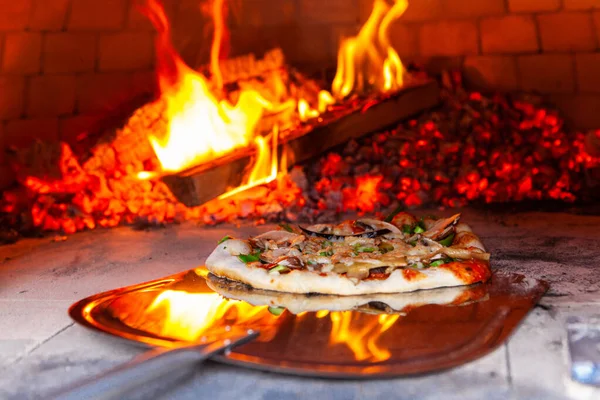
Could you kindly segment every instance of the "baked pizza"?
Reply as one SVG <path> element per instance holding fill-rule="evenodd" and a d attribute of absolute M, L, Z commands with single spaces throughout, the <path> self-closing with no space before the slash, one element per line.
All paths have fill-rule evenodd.
<path fill-rule="evenodd" d="M 424 217 L 419 219 L 407 212 L 400 212 L 383 220 L 367 218 L 345 221 L 339 224 L 319 224 L 305 227 L 284 225 L 278 230 L 271 231 L 246 239 L 237 239 L 227 236 L 222 239 L 206 261 L 206 267 L 214 275 L 247 284 L 253 288 L 293 293 L 315 293 L 339 295 L 361 295 L 366 294 L 410 292 L 423 289 L 469 285 L 488 280 L 491 274 L 489 263 L 490 256 L 480 240 L 472 231 L 468 225 L 460 221 L 460 213 L 447 218 Z"/>

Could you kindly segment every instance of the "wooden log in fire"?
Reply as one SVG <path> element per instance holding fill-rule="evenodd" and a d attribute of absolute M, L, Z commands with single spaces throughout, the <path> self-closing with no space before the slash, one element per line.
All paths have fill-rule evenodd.
<path fill-rule="evenodd" d="M 334 116 L 324 116 L 323 121 L 305 124 L 291 132 L 283 132 L 279 145 L 280 155 L 286 145 L 293 153 L 293 163 L 303 162 L 347 141 L 361 137 L 367 134 L 382 130 L 418 113 L 436 106 L 440 101 L 438 84 L 432 80 L 427 82 L 409 85 L 388 97 L 377 102 L 366 102 L 348 112 L 330 113 Z M 254 149 L 245 149 L 202 165 L 187 170 L 177 174 L 165 176 L 162 179 L 179 201 L 189 207 L 201 205 L 243 184 L 248 171 L 252 167 L 255 154 Z"/>

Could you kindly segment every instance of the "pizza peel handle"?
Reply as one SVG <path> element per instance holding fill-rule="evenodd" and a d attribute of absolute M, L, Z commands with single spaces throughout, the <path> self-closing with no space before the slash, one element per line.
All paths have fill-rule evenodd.
<path fill-rule="evenodd" d="M 169 374 L 177 368 L 191 367 L 217 354 L 246 343 L 257 337 L 260 332 L 251 330 L 235 328 L 229 330 L 213 340 L 171 348 L 159 348 L 151 350 L 135 358 L 131 361 L 90 379 L 76 384 L 50 397 L 55 400 L 106 399 L 123 399 L 132 390 Z"/>

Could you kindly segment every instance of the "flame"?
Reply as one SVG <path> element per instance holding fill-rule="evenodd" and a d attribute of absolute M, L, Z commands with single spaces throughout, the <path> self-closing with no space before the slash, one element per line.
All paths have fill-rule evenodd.
<path fill-rule="evenodd" d="M 332 92 L 324 91 L 319 92 L 317 109 L 313 109 L 306 100 L 302 99 L 298 102 L 298 112 L 301 122 L 317 117 L 326 111 L 329 105 L 334 104 L 336 99 L 341 100 L 354 93 L 364 94 L 370 91 L 387 92 L 400 88 L 403 84 L 404 67 L 399 56 L 391 44 L 389 38 L 389 29 L 391 24 L 403 14 L 408 6 L 408 0 L 375 0 L 371 14 L 356 37 L 345 39 L 340 46 L 338 53 L 338 61 L 336 74 L 332 84 Z"/>
<path fill-rule="evenodd" d="M 277 332 L 276 328 L 285 320 L 270 313 L 267 306 L 253 306 L 240 300 L 227 300 L 216 293 L 192 293 L 180 290 L 167 290 L 160 293 L 146 310 L 147 319 L 153 319 L 152 314 L 160 316 L 161 324 L 154 333 L 166 337 L 187 341 L 197 341 L 210 331 L 225 329 L 232 325 L 259 329 L 261 333 L 260 340 L 265 341 L 271 340 Z M 400 315 L 381 315 L 377 317 L 352 311 L 334 312 L 323 310 L 313 314 L 305 312 L 298 313 L 295 318 L 301 320 L 312 315 L 320 319 L 329 317 L 331 321 L 331 330 L 329 341 L 330 346 L 345 345 L 350 349 L 357 361 L 381 362 L 389 359 L 391 355 L 389 351 L 378 344 L 379 338 L 399 319 Z"/>
<path fill-rule="evenodd" d="M 260 136 L 255 137 L 254 141 L 256 148 L 256 158 L 249 176 L 246 178 L 245 183 L 219 196 L 218 199 L 225 199 L 256 186 L 266 184 L 274 180 L 278 177 L 280 171 L 286 174 L 287 168 L 287 154 L 284 150 L 280 165 L 278 162 L 278 137 L 279 130 L 277 125 L 271 135 L 272 140 L 270 145 L 267 138 Z"/>
<path fill-rule="evenodd" d="M 233 105 L 225 99 L 219 99 L 211 89 L 211 84 L 206 77 L 187 66 L 174 49 L 170 41 L 170 27 L 162 5 L 156 0 L 148 0 L 142 10 L 154 24 L 158 32 L 156 45 L 157 53 L 157 68 L 160 91 L 166 105 L 165 116 L 168 122 L 168 131 L 164 137 L 149 136 L 150 142 L 160 162 L 163 171 L 174 173 L 210 160 L 250 144 L 254 136 L 255 129 L 265 110 L 272 110 L 275 106 L 254 90 L 242 90 L 237 104 Z M 222 79 L 218 66 L 218 61 L 220 42 L 223 32 L 222 12 L 223 0 L 215 0 L 213 9 L 215 24 L 215 34 L 211 51 L 211 67 L 214 87 L 222 87 Z"/>
<path fill-rule="evenodd" d="M 225 28 L 223 12 L 224 0 L 213 0 L 212 17 L 214 28 L 214 35 L 211 47 L 211 77 L 214 82 L 216 87 L 220 90 L 223 86 L 223 79 L 219 64 L 221 45 Z"/>
<path fill-rule="evenodd" d="M 311 108 L 308 102 L 304 99 L 300 99 L 298 103 L 298 112 L 300 120 L 304 122 L 308 120 L 309 119 L 315 118 L 319 116 L 319 111 Z"/>
<path fill-rule="evenodd" d="M 403 83 L 403 75 L 404 69 L 399 56 L 390 44 L 389 35 L 389 28 L 392 22 L 401 16 L 408 6 L 407 0 L 395 0 L 392 6 L 388 0 L 375 0 L 372 12 L 369 18 L 355 37 L 344 40 L 340 47 L 338 54 L 338 68 L 332 86 L 332 93 L 339 99 L 346 97 L 352 93 L 363 93 L 373 88 L 383 92 L 389 91 L 401 87 Z"/>
<path fill-rule="evenodd" d="M 226 327 L 232 324 L 241 325 L 247 324 L 257 326 L 258 319 L 262 319 L 267 315 L 271 315 L 267 310 L 267 306 L 253 306 L 247 303 L 239 301 L 226 301 L 216 293 L 192 293 L 176 290 L 166 290 L 158 295 L 151 305 L 147 308 L 146 312 L 151 313 L 161 311 L 165 312 L 165 319 L 158 332 L 161 336 L 187 341 L 195 341 L 199 339 L 208 331 Z M 275 324 L 276 316 L 271 316 L 271 318 L 267 317 L 270 324 Z"/>
<path fill-rule="evenodd" d="M 368 360 L 372 362 L 380 362 L 389 359 L 391 355 L 388 349 L 380 347 L 377 342 L 383 333 L 389 329 L 400 317 L 400 315 L 394 314 L 381 314 L 377 319 L 372 318 L 366 323 L 357 320 L 362 317 L 362 314 L 350 311 L 345 311 L 341 312 L 334 312 L 328 313 L 332 322 L 332 326 L 329 343 L 333 345 L 340 344 L 346 345 L 354 354 L 356 361 L 363 361 Z M 320 311 L 317 315 L 318 319 L 326 316 L 327 312 Z"/>
<path fill-rule="evenodd" d="M 328 106 L 331 105 L 335 104 L 335 100 L 331 93 L 325 90 L 321 90 L 319 93 L 318 98 L 318 110 L 320 113 L 324 113 L 326 111 Z"/>

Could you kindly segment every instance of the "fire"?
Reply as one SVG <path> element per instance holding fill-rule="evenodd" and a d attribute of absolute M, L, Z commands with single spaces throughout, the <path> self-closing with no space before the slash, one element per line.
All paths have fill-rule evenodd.
<path fill-rule="evenodd" d="M 298 103 L 298 111 L 299 117 L 301 121 L 306 121 L 309 119 L 315 118 L 319 116 L 319 111 L 311 108 L 309 102 L 304 99 L 300 99 Z"/>
<path fill-rule="evenodd" d="M 270 313 L 267 306 L 254 306 L 242 301 L 225 299 L 216 293 L 192 293 L 180 290 L 167 290 L 160 293 L 146 310 L 147 315 L 160 315 L 161 322 L 155 333 L 161 336 L 187 341 L 197 341 L 208 332 L 223 329 L 233 325 L 261 330 L 260 341 L 270 341 L 277 332 L 277 327 L 285 321 L 284 314 L 277 316 Z M 357 361 L 381 362 L 392 356 L 389 351 L 378 344 L 379 338 L 399 319 L 400 315 L 381 315 L 377 317 L 352 311 L 334 312 L 323 310 L 315 313 L 314 317 L 321 319 L 328 316 L 331 321 L 331 330 L 329 341 L 330 346 L 345 345 L 352 351 Z M 311 313 L 301 312 L 294 317 L 299 320 L 311 317 Z"/>
<path fill-rule="evenodd" d="M 389 35 L 389 28 L 392 22 L 401 16 L 408 6 L 407 0 L 396 0 L 391 6 L 387 0 L 375 0 L 371 15 L 356 37 L 345 40 L 341 45 L 338 55 L 338 69 L 332 85 L 332 90 L 336 97 L 343 98 L 354 92 L 363 93 L 372 87 L 384 92 L 402 87 L 404 69 L 399 56 L 390 44 Z"/>
<path fill-rule="evenodd" d="M 279 131 L 277 125 L 271 135 L 271 144 L 266 137 L 258 136 L 254 139 L 256 150 L 256 159 L 253 164 L 250 174 L 245 179 L 246 183 L 223 194 L 217 199 L 223 199 L 228 198 L 258 185 L 266 184 L 276 179 L 279 171 L 287 171 L 287 154 L 284 150 L 280 164 L 278 160 L 278 137 Z"/>
<path fill-rule="evenodd" d="M 350 311 L 335 312 L 320 311 L 316 313 L 317 318 L 324 318 L 329 314 L 332 324 L 329 342 L 332 345 L 342 344 L 347 346 L 354 354 L 355 360 L 360 361 L 381 362 L 389 359 L 391 355 L 388 349 L 380 347 L 378 341 L 382 334 L 391 328 L 392 325 L 400 318 L 400 314 L 383 314 L 378 317 L 363 321 L 364 314 Z"/>
<path fill-rule="evenodd" d="M 222 196 L 223 198 L 260 184 L 268 183 L 277 177 L 277 166 L 269 161 L 277 150 L 256 132 L 258 125 L 266 111 L 273 111 L 290 107 L 289 101 L 282 104 L 273 104 L 252 88 L 241 90 L 237 103 L 232 105 L 223 95 L 223 77 L 220 70 L 219 61 L 222 39 L 226 33 L 223 11 L 224 0 L 214 0 L 212 4 L 212 14 L 214 29 L 210 62 L 211 80 L 188 67 L 173 48 L 170 39 L 170 26 L 161 4 L 156 0 L 148 0 L 142 11 L 151 19 L 158 31 L 156 46 L 157 52 L 157 68 L 160 91 L 166 105 L 165 116 L 168 122 L 168 132 L 162 137 L 149 134 L 149 140 L 164 172 L 175 173 L 222 156 L 236 149 L 255 145 L 258 151 L 254 168 L 250 177 L 245 184 Z M 323 90 L 318 94 L 317 104 L 314 109 L 305 99 L 299 99 L 296 105 L 300 121 L 306 121 L 317 117 L 336 101 L 335 97 L 341 99 L 354 92 L 363 93 L 373 88 L 383 92 L 396 89 L 402 85 L 403 67 L 399 57 L 388 41 L 389 24 L 402 14 L 407 6 L 406 0 L 398 0 L 391 6 L 384 0 L 376 0 L 371 15 L 356 37 L 345 40 L 339 50 L 338 70 L 332 86 L 333 95 Z M 145 171 L 137 176 L 141 179 L 148 179 L 155 176 Z"/>
<path fill-rule="evenodd" d="M 158 295 L 151 305 L 146 309 L 147 313 L 165 312 L 165 319 L 157 333 L 162 336 L 185 341 L 197 341 L 209 330 L 225 329 L 234 323 L 238 326 L 245 326 L 257 328 L 267 325 L 276 326 L 277 318 L 269 313 L 266 306 L 260 306 L 256 307 L 242 301 L 226 301 L 218 293 L 193 293 L 177 290 L 166 290 Z M 267 331 L 263 329 L 261 333 L 261 338 L 265 339 Z"/>
<path fill-rule="evenodd" d="M 338 69 L 332 85 L 332 91 L 337 98 L 343 98 L 354 92 L 363 93 L 371 88 L 375 88 L 382 92 L 393 90 L 402 86 L 404 69 L 399 56 L 390 44 L 389 37 L 389 28 L 392 22 L 402 15 L 408 6 L 407 0 L 395 0 L 392 6 L 388 0 L 375 0 L 371 15 L 356 37 L 345 40 L 340 47 L 338 55 Z"/>
<path fill-rule="evenodd" d="M 399 89 L 404 83 L 404 68 L 399 56 L 391 44 L 389 38 L 389 29 L 391 24 L 403 14 L 408 6 L 408 0 L 375 0 L 371 14 L 356 37 L 349 38 L 343 41 L 338 51 L 338 61 L 336 74 L 332 84 L 332 93 L 325 91 L 319 92 L 318 107 L 314 110 L 303 98 L 298 104 L 298 111 L 301 122 L 317 117 L 326 110 L 328 106 L 335 103 L 335 99 L 341 100 L 354 93 L 365 94 L 374 91 L 383 93 Z"/>
<path fill-rule="evenodd" d="M 212 11 L 212 18 L 214 26 L 214 35 L 211 50 L 211 69 L 212 79 L 215 83 L 216 87 L 221 90 L 223 86 L 223 79 L 219 64 L 221 45 L 225 29 L 223 12 L 224 0 L 214 0 Z"/>
<path fill-rule="evenodd" d="M 248 146 L 253 140 L 256 127 L 265 110 L 274 109 L 274 105 L 254 90 L 246 90 L 242 91 L 236 104 L 232 104 L 225 99 L 219 99 L 214 88 L 220 89 L 222 82 L 218 66 L 218 51 L 224 27 L 223 22 L 216 23 L 215 35 L 211 55 L 212 74 L 214 82 L 210 82 L 205 76 L 188 67 L 173 48 L 170 39 L 170 26 L 161 4 L 156 0 L 148 0 L 143 10 L 152 21 L 157 29 L 158 33 L 156 44 L 159 87 L 166 106 L 165 117 L 168 122 L 168 133 L 162 138 L 150 134 L 149 139 L 164 172 L 175 173 L 226 154 L 237 148 Z M 220 21 L 219 7 L 224 3 L 219 0 L 214 2 L 215 21 Z"/>

